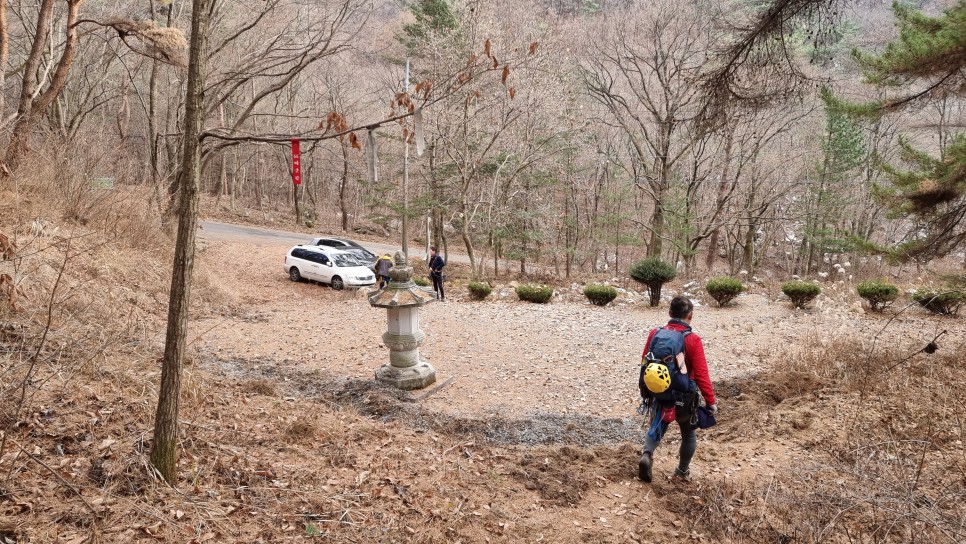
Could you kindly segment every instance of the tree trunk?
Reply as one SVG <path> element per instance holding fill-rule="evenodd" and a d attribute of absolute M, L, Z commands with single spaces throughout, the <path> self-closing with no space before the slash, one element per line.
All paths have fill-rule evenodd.
<path fill-rule="evenodd" d="M 655 195 L 654 212 L 651 223 L 651 240 L 647 252 L 647 257 L 660 257 L 663 249 L 663 235 L 665 220 L 665 213 L 663 200 L 664 198 L 664 192 L 662 187 Z"/>
<path fill-rule="evenodd" d="M 476 259 L 471 239 L 469 233 L 469 218 L 467 213 L 468 209 L 468 204 L 464 201 L 461 207 L 463 214 L 461 226 L 461 236 L 465 246 L 470 263 L 471 271 L 476 271 Z"/>
<path fill-rule="evenodd" d="M 443 243 L 443 224 L 442 201 L 442 190 L 436 175 L 436 147 L 435 143 L 429 146 L 429 156 L 428 160 L 429 168 L 429 180 L 432 199 L 432 206 L 431 210 L 433 238 L 433 245 L 440 247 Z"/>
<path fill-rule="evenodd" d="M 163 479 L 170 484 L 175 484 L 181 373 L 187 336 L 187 322 L 194 260 L 198 210 L 198 197 L 201 162 L 199 139 L 202 127 L 203 107 L 203 57 L 207 28 L 208 0 L 194 0 L 192 7 L 192 22 L 188 74 L 185 105 L 185 131 L 178 230 L 172 274 L 165 348 L 151 456 L 151 462 Z"/>
<path fill-rule="evenodd" d="M 649 305 L 652 307 L 657 307 L 660 303 L 662 288 L 662 284 L 658 284 L 654 285 L 648 285 L 649 297 Z"/>
<path fill-rule="evenodd" d="M 7 0 L 0 0 L 0 67 L 6 67 L 9 56 L 9 26 L 7 14 Z M 0 120 L 5 116 L 5 100 L 4 93 L 0 92 Z M 5 89 L 5 69 L 0 69 L 0 89 Z"/>
<path fill-rule="evenodd" d="M 729 190 L 729 179 L 733 147 L 734 135 L 737 124 L 733 124 L 728 133 L 726 142 L 724 162 L 718 188 L 716 204 L 716 209 L 722 212 Z M 718 252 L 720 227 L 715 227 L 709 236 L 708 251 L 705 264 L 708 271 L 712 272 L 713 268 Z"/>
<path fill-rule="evenodd" d="M 62 53 L 46 90 L 38 94 L 37 77 L 43 50 L 46 46 L 54 0 L 43 0 L 40 7 L 36 32 L 24 70 L 20 101 L 18 108 L 18 118 L 10 138 L 6 152 L 6 162 L 10 170 L 15 170 L 27 152 L 30 132 L 36 120 L 44 115 L 49 107 L 58 97 L 66 84 L 69 71 L 77 51 L 78 35 L 76 24 L 80 7 L 84 0 L 68 0 L 67 5 L 68 9 L 65 28 L 65 39 Z"/>
<path fill-rule="evenodd" d="M 341 224 L 343 233 L 347 233 L 349 227 L 348 212 L 347 191 L 349 172 L 349 161 L 347 149 L 345 145 L 341 145 L 343 160 L 343 166 L 341 180 L 339 190 L 339 201 L 341 216 Z"/>
<path fill-rule="evenodd" d="M 15 170 L 27 148 L 27 137 L 29 128 L 32 124 L 33 106 L 38 77 L 37 78 L 43 52 L 46 47 L 49 31 L 51 16 L 54 4 L 53 0 L 43 0 L 39 8 L 36 29 L 31 45 L 30 52 L 24 65 L 19 102 L 17 112 L 17 121 L 7 146 L 5 160 L 10 170 Z"/>

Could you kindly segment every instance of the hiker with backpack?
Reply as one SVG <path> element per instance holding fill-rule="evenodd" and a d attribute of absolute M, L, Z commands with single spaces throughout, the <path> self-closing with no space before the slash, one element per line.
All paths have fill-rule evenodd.
<path fill-rule="evenodd" d="M 693 304 L 689 298 L 679 295 L 672 299 L 669 313 L 670 319 L 666 326 L 651 330 L 643 351 L 639 384 L 644 406 L 651 420 L 644 443 L 643 454 L 639 462 L 639 478 L 647 483 L 652 481 L 653 455 L 671 422 L 676 421 L 681 431 L 682 439 L 679 454 L 679 461 L 673 477 L 685 480 L 690 479 L 690 463 L 696 448 L 696 431 L 699 425 L 698 390 L 704 398 L 706 406 L 702 407 L 700 426 L 710 426 L 718 410 L 702 342 L 699 336 L 692 332 Z"/>

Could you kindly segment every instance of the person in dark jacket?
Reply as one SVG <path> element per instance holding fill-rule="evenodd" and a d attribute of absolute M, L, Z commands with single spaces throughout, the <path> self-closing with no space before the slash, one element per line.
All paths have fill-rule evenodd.
<path fill-rule="evenodd" d="M 682 435 L 678 466 L 674 473 L 674 478 L 686 480 L 690 478 L 690 463 L 696 449 L 696 428 L 690 413 L 696 402 L 689 408 L 683 408 L 651 398 L 649 406 L 652 422 L 646 435 L 643 454 L 639 462 L 639 479 L 649 483 L 652 478 L 652 457 L 671 421 L 677 421 Z M 701 338 L 690 330 L 693 316 L 693 304 L 689 298 L 680 295 L 671 300 L 669 313 L 670 319 L 665 328 L 685 333 L 684 342 L 684 358 L 691 385 L 691 391 L 699 390 L 704 397 L 706 406 L 712 415 L 716 415 L 717 409 L 715 395 Z M 652 329 L 649 335 L 642 356 L 642 362 L 649 351 L 651 341 L 658 329 Z"/>
<path fill-rule="evenodd" d="M 445 266 L 445 260 L 439 255 L 437 246 L 433 246 L 431 249 L 431 257 L 428 264 L 430 271 L 430 278 L 432 279 L 434 291 L 440 301 L 445 301 L 445 297 L 443 285 L 443 269 Z"/>
<path fill-rule="evenodd" d="M 374 266 L 374 271 L 378 280 L 380 290 L 381 289 L 385 288 L 390 280 L 389 271 L 395 264 L 388 253 L 380 257 L 376 262 Z"/>

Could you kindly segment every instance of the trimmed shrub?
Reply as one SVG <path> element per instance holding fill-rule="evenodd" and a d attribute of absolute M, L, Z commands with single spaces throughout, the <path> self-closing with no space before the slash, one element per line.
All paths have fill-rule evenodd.
<path fill-rule="evenodd" d="M 583 293 L 592 304 L 599 306 L 605 306 L 611 302 L 616 298 L 618 293 L 616 289 L 612 286 L 597 284 L 590 284 L 584 287 Z"/>
<path fill-rule="evenodd" d="M 912 299 L 923 307 L 934 313 L 942 315 L 956 316 L 964 303 L 966 303 L 966 290 L 962 289 L 950 288 L 936 290 L 921 288 L 913 292 Z"/>
<path fill-rule="evenodd" d="M 803 281 L 791 281 L 782 285 L 782 292 L 789 297 L 796 308 L 803 308 L 820 294 L 821 290 L 820 286 L 814 283 Z"/>
<path fill-rule="evenodd" d="M 488 284 L 483 282 L 471 281 L 467 286 L 470 295 L 473 300 L 481 301 L 491 294 L 492 290 L 491 286 Z"/>
<path fill-rule="evenodd" d="M 427 287 L 432 283 L 427 279 L 419 277 L 413 277 L 413 282 L 418 286 L 423 287 Z"/>
<path fill-rule="evenodd" d="M 711 279 L 706 283 L 705 288 L 708 293 L 720 306 L 724 306 L 730 302 L 742 292 L 746 289 L 741 281 L 735 278 L 726 276 Z"/>
<path fill-rule="evenodd" d="M 634 263 L 629 270 L 629 274 L 631 278 L 647 286 L 650 296 L 650 307 L 658 306 L 660 301 L 662 286 L 666 283 L 674 279 L 676 275 L 676 271 L 673 265 L 657 257 L 651 257 Z"/>
<path fill-rule="evenodd" d="M 856 289 L 859 296 L 868 301 L 872 310 L 878 312 L 884 309 L 900 296 L 898 287 L 885 281 L 870 280 L 858 284 Z"/>
<path fill-rule="evenodd" d="M 552 297 L 554 292 L 553 288 L 545 285 L 525 284 L 518 286 L 515 290 L 517 295 L 521 301 L 525 301 L 537 303 L 548 303 Z"/>

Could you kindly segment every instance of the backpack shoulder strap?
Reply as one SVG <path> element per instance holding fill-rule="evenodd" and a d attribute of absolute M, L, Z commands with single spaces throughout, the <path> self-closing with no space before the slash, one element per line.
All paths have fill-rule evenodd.
<path fill-rule="evenodd" d="M 652 329 L 653 334 L 649 334 L 649 338 L 646 342 L 643 352 L 642 357 L 642 365 L 643 361 L 650 352 L 650 346 L 654 338 L 659 332 L 666 327 L 661 326 L 654 329 Z"/>

